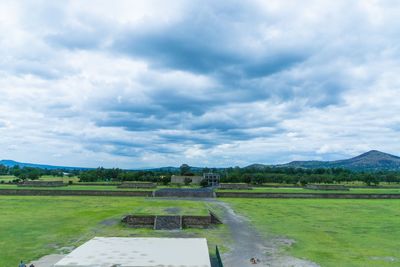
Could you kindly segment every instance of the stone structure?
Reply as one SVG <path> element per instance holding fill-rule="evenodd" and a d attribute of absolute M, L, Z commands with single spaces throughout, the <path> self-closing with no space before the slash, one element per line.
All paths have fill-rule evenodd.
<path fill-rule="evenodd" d="M 63 181 L 25 181 L 22 183 L 18 183 L 17 186 L 22 187 L 58 187 L 67 186 L 67 184 L 64 184 Z"/>
<path fill-rule="evenodd" d="M 219 189 L 236 190 L 248 190 L 253 188 L 248 185 L 250 184 L 242 183 L 222 183 L 219 185 Z"/>
<path fill-rule="evenodd" d="M 218 186 L 220 181 L 220 176 L 219 174 L 211 173 L 204 173 L 203 175 L 203 179 L 207 180 L 208 184 L 208 186 Z"/>
<path fill-rule="evenodd" d="M 137 188 L 144 189 L 151 188 L 155 188 L 158 186 L 154 183 L 146 182 L 124 182 L 117 187 L 119 188 Z"/>
<path fill-rule="evenodd" d="M 154 230 L 178 230 L 182 229 L 182 216 L 176 215 L 164 215 L 162 216 L 156 216 L 155 219 L 154 226 Z"/>
<path fill-rule="evenodd" d="M 194 176 L 176 175 L 172 175 L 171 178 L 171 183 L 174 184 L 185 184 L 185 179 L 189 179 L 191 180 L 190 184 L 197 185 L 199 185 L 202 180 L 204 179 L 203 176 Z"/>
<path fill-rule="evenodd" d="M 318 190 L 337 190 L 348 191 L 349 189 L 349 188 L 343 185 L 321 185 L 309 184 L 304 187 L 305 189 Z"/>
<path fill-rule="evenodd" d="M 209 198 L 213 198 L 214 196 L 214 191 L 210 188 L 165 188 L 154 191 L 154 196 L 157 197 L 192 197 Z"/>
<path fill-rule="evenodd" d="M 126 226 L 136 228 L 152 228 L 155 230 L 179 230 L 183 228 L 206 228 L 212 225 L 221 224 L 223 223 L 210 211 L 209 215 L 204 216 L 180 215 L 128 215 L 123 218 L 122 221 Z"/>
<path fill-rule="evenodd" d="M 198 176 L 172 175 L 171 179 L 171 183 L 174 184 L 185 184 L 185 180 L 188 179 L 192 180 L 190 184 L 196 185 L 199 185 L 204 179 L 207 180 L 208 184 L 208 186 L 215 186 L 219 185 L 220 177 L 220 175 L 219 174 L 211 173 L 204 173 L 203 176 Z"/>
<path fill-rule="evenodd" d="M 128 215 L 123 218 L 122 221 L 124 224 L 130 227 L 137 228 L 154 228 L 155 220 L 156 216 L 154 215 Z"/>

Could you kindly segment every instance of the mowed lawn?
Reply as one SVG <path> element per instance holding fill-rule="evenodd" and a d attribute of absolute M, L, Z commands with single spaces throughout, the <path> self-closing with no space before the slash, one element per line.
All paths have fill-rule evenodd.
<path fill-rule="evenodd" d="M 169 209 L 181 214 L 199 215 L 207 213 L 207 208 L 211 208 L 211 204 L 189 201 L 159 200 L 148 198 L 92 197 L 52 197 L 0 196 L 0 267 L 16 266 L 21 259 L 27 261 L 37 259 L 48 254 L 64 252 L 66 247 L 75 247 L 96 236 L 168 236 L 166 231 L 155 231 L 148 229 L 136 229 L 124 227 L 120 222 L 123 215 L 136 213 L 157 214 L 167 214 Z M 207 237 L 211 249 L 225 242 L 221 241 L 227 236 L 227 228 L 223 225 L 206 230 L 196 229 L 186 229 L 178 234 L 183 236 L 188 235 L 194 237 Z"/>
<path fill-rule="evenodd" d="M 315 190 L 300 188 L 302 187 L 296 188 L 277 188 L 259 187 L 255 187 L 250 190 L 232 190 L 220 189 L 216 192 L 240 192 L 245 193 L 243 192 L 250 193 L 307 193 L 330 194 L 400 194 L 400 188 L 389 188 L 391 187 L 383 188 L 351 188 L 347 191 L 337 190 Z"/>
<path fill-rule="evenodd" d="M 330 266 L 334 267 L 341 266 L 400 266 L 400 200 L 358 200 L 304 199 L 300 200 L 284 199 L 223 199 L 231 204 L 237 212 L 244 215 L 268 238 L 278 236 L 293 239 L 296 243 L 287 249 L 286 253 L 316 262 L 322 266 Z"/>

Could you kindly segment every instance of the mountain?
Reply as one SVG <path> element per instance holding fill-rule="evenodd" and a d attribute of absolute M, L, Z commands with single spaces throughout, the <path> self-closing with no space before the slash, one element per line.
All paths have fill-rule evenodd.
<path fill-rule="evenodd" d="M 21 168 L 26 167 L 30 167 L 44 169 L 53 170 L 57 169 L 58 170 L 62 169 L 63 170 L 89 170 L 94 169 L 96 168 L 79 167 L 57 166 L 41 164 L 27 163 L 18 162 L 13 160 L 0 160 L 0 165 L 4 165 L 10 167 L 17 166 L 17 165 L 21 167 Z M 181 168 L 177 167 L 169 166 L 167 167 L 152 168 L 138 169 L 130 169 L 128 170 L 145 171 L 152 171 L 173 172 L 179 172 Z M 202 171 L 204 167 L 191 167 L 191 171 L 198 172 Z"/>
<path fill-rule="evenodd" d="M 368 171 L 391 170 L 400 170 L 400 157 L 396 156 L 386 153 L 375 150 L 371 150 L 358 156 L 348 159 L 333 161 L 293 161 L 287 164 L 277 165 L 279 167 L 311 168 L 342 168 L 359 171 Z"/>
<path fill-rule="evenodd" d="M 258 169 L 261 170 L 268 167 L 282 167 L 305 168 L 311 169 L 318 168 L 343 168 L 358 171 L 370 171 L 391 170 L 400 171 L 400 157 L 375 150 L 371 150 L 358 156 L 348 159 L 333 161 L 317 161 L 313 160 L 307 161 L 293 161 L 289 163 L 276 165 L 252 164 L 244 168 Z M 28 163 L 23 163 L 11 160 L 0 160 L 0 165 L 4 165 L 10 167 L 18 165 L 21 167 L 31 167 L 45 169 L 84 170 L 94 169 L 92 168 L 58 166 Z M 179 167 L 165 167 L 145 169 L 140 170 L 153 171 L 163 171 L 178 172 L 180 171 Z M 192 172 L 201 172 L 204 167 L 191 167 Z M 218 170 L 222 170 L 226 168 L 214 168 Z"/>
<path fill-rule="evenodd" d="M 54 169 L 73 170 L 87 170 L 92 168 L 73 167 L 61 166 L 46 165 L 42 164 L 25 163 L 19 162 L 12 160 L 0 160 L 0 165 L 4 165 L 10 167 L 17 166 L 17 165 L 21 167 L 21 168 L 26 167 L 30 167 L 44 169 L 54 170 Z"/>

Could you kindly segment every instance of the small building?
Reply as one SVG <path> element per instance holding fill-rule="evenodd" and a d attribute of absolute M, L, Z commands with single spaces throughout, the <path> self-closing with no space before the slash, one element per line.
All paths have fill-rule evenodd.
<path fill-rule="evenodd" d="M 199 185 L 202 180 L 204 179 L 203 176 L 196 176 L 178 175 L 172 175 L 171 178 L 171 183 L 174 184 L 185 184 L 185 179 L 189 179 L 191 180 L 190 184 Z"/>
<path fill-rule="evenodd" d="M 206 239 L 202 238 L 133 238 L 103 237 L 95 237 L 73 251 L 54 265 L 54 267 L 149 267 L 167 266 L 171 267 L 211 267 L 208 248 Z"/>
<path fill-rule="evenodd" d="M 135 182 L 127 181 L 129 182 L 124 182 L 117 187 L 120 188 L 130 188 L 147 189 L 155 188 L 158 186 L 154 183 L 148 182 Z"/>
<path fill-rule="evenodd" d="M 220 181 L 220 176 L 219 174 L 211 173 L 204 173 L 203 176 L 204 179 L 207 180 L 208 184 L 208 186 L 218 186 Z"/>
<path fill-rule="evenodd" d="M 199 185 L 203 180 L 207 180 L 208 184 L 208 186 L 215 186 L 219 185 L 220 178 L 220 174 L 210 173 L 204 173 L 203 176 L 194 176 L 176 175 L 172 175 L 171 179 L 171 183 L 174 184 L 185 184 L 185 179 L 189 179 L 191 180 L 190 184 L 197 185 Z"/>

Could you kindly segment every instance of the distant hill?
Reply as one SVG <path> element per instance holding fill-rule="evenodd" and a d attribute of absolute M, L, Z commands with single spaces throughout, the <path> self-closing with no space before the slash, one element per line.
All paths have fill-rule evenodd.
<path fill-rule="evenodd" d="M 47 165 L 41 164 L 25 163 L 19 162 L 12 160 L 0 160 L 0 165 L 4 165 L 10 167 L 16 166 L 20 166 L 21 168 L 25 167 L 29 167 L 36 168 L 52 170 L 56 169 L 71 170 L 87 170 L 92 168 L 75 167 L 59 166 Z"/>
<path fill-rule="evenodd" d="M 348 159 L 333 161 L 293 161 L 287 164 L 275 165 L 275 167 L 283 167 L 306 168 L 343 168 L 358 171 L 369 171 L 392 170 L 400 170 L 400 157 L 396 156 L 386 153 L 375 150 L 371 150 L 358 156 Z M 260 168 L 266 167 L 269 165 L 254 164 L 247 167 Z"/>
<path fill-rule="evenodd" d="M 371 150 L 358 156 L 348 159 L 333 161 L 317 161 L 313 160 L 307 161 L 293 161 L 289 163 L 277 165 L 253 164 L 244 168 L 260 169 L 261 170 L 268 167 L 282 167 L 305 168 L 313 169 L 316 168 L 343 168 L 358 171 L 370 171 L 391 170 L 400 171 L 400 157 L 375 150 Z M 89 170 L 95 168 L 76 167 L 58 166 L 39 164 L 27 163 L 23 163 L 11 160 L 0 160 L 0 165 L 3 165 L 11 167 L 18 165 L 21 167 L 30 167 L 53 170 L 55 169 L 74 170 Z M 137 169 L 135 170 L 150 171 L 179 172 L 179 167 L 168 166 L 166 167 L 143 169 Z M 204 167 L 191 167 L 191 170 L 195 172 L 201 172 Z M 214 168 L 218 170 L 223 170 L 226 168 Z"/>

